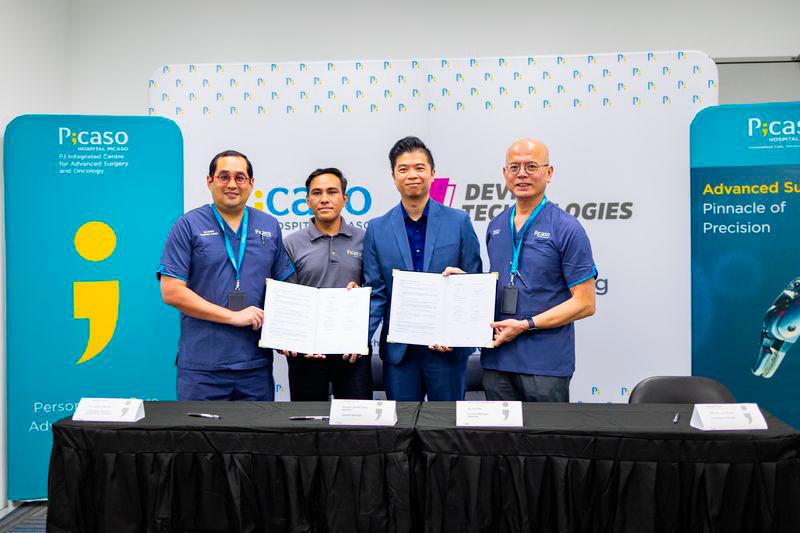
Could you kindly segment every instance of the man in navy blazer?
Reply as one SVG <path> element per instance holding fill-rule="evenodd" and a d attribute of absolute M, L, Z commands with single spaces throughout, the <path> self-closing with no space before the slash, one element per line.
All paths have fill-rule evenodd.
<path fill-rule="evenodd" d="M 435 169 L 432 154 L 422 141 L 415 137 L 407 137 L 396 142 L 389 154 L 393 177 L 402 201 L 382 216 L 370 221 L 365 235 L 363 252 L 365 285 L 372 287 L 369 331 L 370 339 L 383 321 L 380 343 L 380 356 L 383 360 L 384 384 L 388 399 L 402 401 L 421 401 L 427 396 L 430 401 L 449 401 L 462 400 L 465 394 L 467 359 L 473 348 L 452 348 L 444 346 L 420 346 L 386 342 L 393 282 L 392 270 L 397 269 L 410 271 L 444 273 L 447 267 L 456 267 L 468 273 L 481 273 L 480 245 L 468 215 L 463 211 L 444 206 L 430 199 L 429 192 Z"/>

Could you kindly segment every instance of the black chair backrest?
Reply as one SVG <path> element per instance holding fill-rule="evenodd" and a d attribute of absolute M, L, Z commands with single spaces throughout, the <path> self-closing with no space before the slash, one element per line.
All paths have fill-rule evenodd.
<path fill-rule="evenodd" d="M 481 364 L 480 353 L 477 352 L 470 355 L 468 359 L 467 376 L 467 392 L 478 392 L 484 390 L 482 382 L 483 374 L 483 369 Z"/>
<path fill-rule="evenodd" d="M 380 357 L 376 354 L 372 354 L 371 365 L 372 375 L 372 379 L 373 391 L 384 391 L 385 389 L 383 383 L 383 363 Z"/>
<path fill-rule="evenodd" d="M 634 387 L 629 398 L 629 403 L 682 403 L 686 404 L 703 403 L 736 403 L 736 399 L 726 386 L 710 378 L 695 376 L 657 376 L 644 379 Z"/>

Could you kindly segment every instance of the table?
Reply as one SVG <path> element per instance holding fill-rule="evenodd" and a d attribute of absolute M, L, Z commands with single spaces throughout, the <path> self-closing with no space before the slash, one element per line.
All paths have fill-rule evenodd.
<path fill-rule="evenodd" d="M 145 419 L 133 424 L 75 422 L 66 418 L 54 424 L 49 483 L 48 531 L 53 533 L 102 532 L 213 532 L 289 531 L 412 532 L 410 457 L 414 423 L 420 404 L 397 404 L 398 423 L 395 427 L 367 428 L 329 426 L 327 421 L 289 421 L 289 415 L 328 415 L 328 403 L 216 402 L 145 402 Z M 221 414 L 220 420 L 187 417 L 189 411 Z"/>
<path fill-rule="evenodd" d="M 640 404 L 523 404 L 524 428 L 455 428 L 455 403 L 423 403 L 417 418 L 414 475 L 422 522 L 417 530 L 429 532 L 467 532 L 630 531 L 634 532 L 687 531 L 800 531 L 800 434 L 774 417 L 766 415 L 769 430 L 756 432 L 702 432 L 689 427 L 692 405 Z M 680 415 L 678 424 L 672 423 L 676 411 Z"/>

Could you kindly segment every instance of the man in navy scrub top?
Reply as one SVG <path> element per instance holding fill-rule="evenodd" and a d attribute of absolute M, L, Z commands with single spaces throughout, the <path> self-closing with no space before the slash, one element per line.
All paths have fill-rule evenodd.
<path fill-rule="evenodd" d="M 230 149 L 217 155 L 211 161 L 206 181 L 214 202 L 188 212 L 179 218 L 168 235 L 158 273 L 163 301 L 179 309 L 181 324 L 177 360 L 177 395 L 179 400 L 274 400 L 274 382 L 272 374 L 273 351 L 259 348 L 258 343 L 264 314 L 261 308 L 264 302 L 266 277 L 282 281 L 295 270 L 283 247 L 280 226 L 274 217 L 245 205 L 253 189 L 253 169 L 248 157 Z"/>
<path fill-rule="evenodd" d="M 595 313 L 595 293 L 594 280 L 597 274 L 588 237 L 578 221 L 548 200 L 545 191 L 554 173 L 547 146 L 539 140 L 527 138 L 516 141 L 509 147 L 503 172 L 508 188 L 516 200 L 515 205 L 504 211 L 489 223 L 486 239 L 491 271 L 499 272 L 494 327 L 494 349 L 482 349 L 483 382 L 488 400 L 552 401 L 569 402 L 569 384 L 575 368 L 574 322 Z"/>

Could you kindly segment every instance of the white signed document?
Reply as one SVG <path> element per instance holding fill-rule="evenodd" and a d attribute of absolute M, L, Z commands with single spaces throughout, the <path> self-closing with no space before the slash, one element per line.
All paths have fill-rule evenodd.
<path fill-rule="evenodd" d="M 270 348 L 310 354 L 336 354 L 355 353 L 366 355 L 369 349 L 368 329 L 371 288 L 358 288 L 350 289 L 326 288 L 320 289 L 268 279 L 264 307 L 264 318 L 259 346 L 263 348 Z"/>
<path fill-rule="evenodd" d="M 425 273 L 394 270 L 388 337 L 388 342 L 422 345 L 439 345 L 453 347 L 492 347 L 493 332 L 490 324 L 494 320 L 497 273 L 477 274 L 461 274 L 446 276 L 436 273 Z"/>

